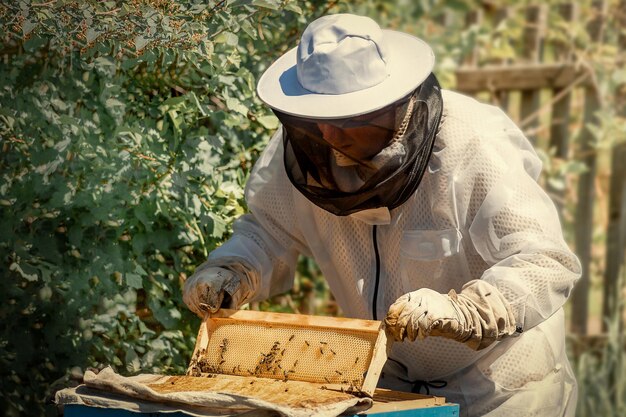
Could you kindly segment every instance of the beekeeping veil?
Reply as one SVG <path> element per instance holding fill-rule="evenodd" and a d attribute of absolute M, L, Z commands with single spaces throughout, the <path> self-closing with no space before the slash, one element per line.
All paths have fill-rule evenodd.
<path fill-rule="evenodd" d="M 430 47 L 415 37 L 399 32 L 383 30 L 371 19 L 353 15 L 340 14 L 325 16 L 311 23 L 303 33 L 300 44 L 277 60 L 261 77 L 258 87 L 259 97 L 272 108 L 284 127 L 284 162 L 287 173 L 294 186 L 313 203 L 336 215 L 342 216 L 368 209 L 383 207 L 390 209 L 397 207 L 414 193 L 426 168 L 441 117 L 442 105 L 440 86 L 431 71 L 434 64 L 434 56 Z M 331 141 L 327 131 L 328 127 L 338 130 L 353 143 Z"/>

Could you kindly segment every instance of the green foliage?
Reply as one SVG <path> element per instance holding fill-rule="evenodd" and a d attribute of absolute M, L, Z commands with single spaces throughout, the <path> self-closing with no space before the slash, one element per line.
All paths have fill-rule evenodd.
<path fill-rule="evenodd" d="M 250 168 L 277 121 L 254 96 L 255 75 L 285 47 L 286 34 L 294 37 L 324 2 L 263 1 L 175 2 L 163 1 L 103 2 L 94 0 L 81 2 L 59 1 L 36 4 L 24 0 L 0 6 L 3 63 L 0 67 L 0 134 L 3 142 L 0 157 L 0 276 L 0 358 L 1 400 L 8 415 L 43 414 L 43 398 L 50 392 L 49 385 L 74 367 L 111 365 L 124 374 L 141 372 L 182 373 L 186 368 L 199 322 L 182 304 L 181 283 L 215 246 L 228 237 L 233 219 L 245 211 L 242 189 Z"/>
<path fill-rule="evenodd" d="M 617 316 L 607 319 L 608 333 L 599 339 L 599 343 L 592 347 L 585 346 L 585 350 L 578 355 L 569 355 L 574 357 L 573 363 L 579 387 L 579 394 L 577 412 L 577 416 L 582 417 L 602 416 L 615 417 L 626 415 L 626 341 L 621 326 L 621 322 Z M 586 342 L 574 339 L 573 346 Z"/>
<path fill-rule="evenodd" d="M 111 365 L 124 375 L 140 372 L 183 373 L 188 363 L 199 321 L 182 305 L 182 282 L 210 251 L 230 236 L 232 221 L 246 210 L 242 192 L 249 170 L 278 122 L 253 94 L 257 78 L 272 61 L 294 45 L 306 23 L 328 12 L 352 12 L 371 16 L 384 26 L 408 32 L 429 40 L 437 56 L 437 74 L 444 87 L 454 87 L 454 68 L 477 45 L 481 64 L 518 58 L 524 21 L 518 12 L 495 27 L 485 23 L 465 28 L 464 13 L 493 2 L 424 0 L 381 1 L 291 0 L 131 0 L 56 0 L 45 2 L 18 0 L 0 2 L 0 317 L 0 397 L 6 416 L 55 414 L 43 405 L 43 398 L 88 367 Z M 264 309 L 335 315 L 337 308 L 313 261 L 302 260 L 293 291 L 254 307 Z M 608 96 L 626 77 L 613 59 L 617 51 L 586 42 L 584 27 L 588 14 L 573 25 L 557 21 L 548 37 L 567 41 L 581 59 L 593 64 L 600 90 Z M 547 179 L 554 189 L 567 188 L 571 178 L 585 169 L 578 161 L 558 161 L 546 150 Z M 625 123 L 611 111 L 603 111 L 596 128 L 599 148 L 609 146 Z M 598 356 L 582 357 L 577 369 L 586 396 L 604 398 L 589 386 L 606 381 L 591 371 Z M 611 350 L 601 368 L 620 366 Z M 619 33 L 606 31 L 612 43 Z M 587 12 L 590 0 L 580 6 Z M 520 5 L 511 0 L 502 4 Z"/>

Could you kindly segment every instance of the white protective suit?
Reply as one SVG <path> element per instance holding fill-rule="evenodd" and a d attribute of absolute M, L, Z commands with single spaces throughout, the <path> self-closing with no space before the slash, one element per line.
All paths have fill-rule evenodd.
<path fill-rule="evenodd" d="M 256 164 L 246 187 L 246 198 L 251 212 L 236 221 L 232 238 L 209 255 L 209 263 L 216 265 L 245 264 L 256 288 L 253 300 L 260 300 L 291 289 L 298 254 L 315 258 L 346 317 L 384 319 L 389 306 L 401 295 L 425 286 L 445 294 L 451 289 L 460 292 L 464 284 L 473 279 L 482 279 L 497 287 L 511 305 L 518 324 L 524 329 L 519 337 L 510 337 L 477 352 L 458 342 L 439 337 L 395 344 L 380 382 L 381 386 L 410 391 L 415 380 L 443 380 L 448 384 L 441 388 L 430 388 L 430 393 L 460 404 L 462 416 L 573 416 L 576 400 L 576 383 L 565 353 L 563 305 L 580 275 L 580 264 L 564 241 L 557 213 L 552 202 L 536 182 L 542 164 L 524 135 L 501 110 L 456 93 L 443 91 L 444 108 L 442 120 L 428 168 L 414 196 L 394 210 L 378 209 L 343 217 L 334 216 L 307 200 L 290 183 L 283 166 L 282 131 L 278 130 Z"/>

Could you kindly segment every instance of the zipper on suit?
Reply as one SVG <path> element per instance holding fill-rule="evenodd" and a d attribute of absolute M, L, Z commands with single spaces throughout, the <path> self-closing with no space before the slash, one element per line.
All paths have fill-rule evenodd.
<path fill-rule="evenodd" d="M 373 319 L 377 321 L 377 305 L 378 291 L 380 276 L 380 257 L 377 240 L 377 225 L 373 225 L 373 234 L 372 232 L 374 250 L 375 258 L 375 282 L 373 298 Z"/>

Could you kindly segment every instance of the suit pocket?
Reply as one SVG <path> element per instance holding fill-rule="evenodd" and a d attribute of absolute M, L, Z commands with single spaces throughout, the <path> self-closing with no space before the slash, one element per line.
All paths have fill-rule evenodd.
<path fill-rule="evenodd" d="M 446 229 L 442 230 L 408 230 L 403 234 L 400 246 L 402 256 L 410 259 L 428 261 L 435 260 L 456 255 L 460 250 L 462 236 L 458 229 Z"/>
<path fill-rule="evenodd" d="M 462 251 L 462 235 L 457 228 L 438 230 L 409 230 L 404 232 L 400 244 L 400 257 L 402 278 L 405 292 L 413 291 L 419 288 L 426 287 L 442 292 L 446 292 L 453 288 L 452 283 L 460 279 L 458 283 L 462 285 L 462 279 L 465 274 L 462 267 L 463 260 Z"/>

